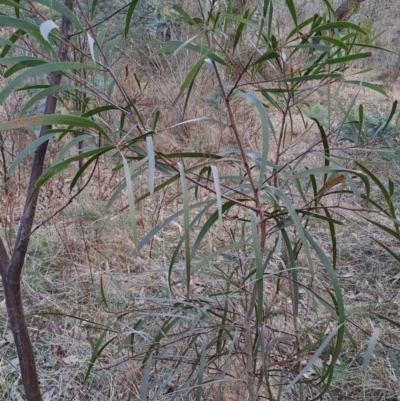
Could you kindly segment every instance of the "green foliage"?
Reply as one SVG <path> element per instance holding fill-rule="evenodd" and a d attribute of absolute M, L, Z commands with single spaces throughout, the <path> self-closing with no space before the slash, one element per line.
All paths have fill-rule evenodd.
<path fill-rule="evenodd" d="M 140 1 L 132 2 L 127 12 L 125 23 L 125 32 L 124 30 L 125 38 L 128 34 L 129 30 L 133 29 L 137 33 L 138 29 L 136 28 L 142 29 L 148 32 L 153 32 L 162 34 L 164 38 L 168 28 L 173 24 L 178 22 L 179 18 L 177 14 L 170 5 L 152 0 Z"/>
<path fill-rule="evenodd" d="M 397 146 L 400 127 L 400 114 L 396 112 L 397 104 L 396 102 L 391 114 L 386 115 L 378 111 L 372 111 L 366 115 L 363 111 L 362 118 L 360 112 L 361 106 L 348 113 L 346 120 L 339 123 L 329 124 L 329 117 L 328 108 L 319 104 L 315 105 L 309 109 L 304 109 L 304 114 L 310 118 L 318 120 L 326 129 L 330 126 L 334 131 L 337 138 L 341 141 L 349 141 L 360 146 L 383 147 L 391 149 L 395 149 Z"/>
<path fill-rule="evenodd" d="M 72 177 L 70 191 L 74 190 L 82 176 L 92 180 L 94 168 L 105 158 L 119 157 L 120 162 L 112 171 L 120 176 L 120 183 L 109 201 L 109 206 L 126 189 L 135 253 L 145 252 L 144 246 L 171 222 L 182 223 L 183 230 L 163 271 L 168 279 L 164 297 L 145 299 L 163 318 L 155 319 L 152 313 L 114 312 L 118 320 L 133 326 L 129 333 L 110 323 L 95 340 L 89 337 L 92 352 L 84 382 L 88 379 L 96 362 L 107 347 L 120 338 L 120 348 L 141 359 L 144 371 L 139 396 L 154 398 L 170 390 L 169 383 L 177 381 L 172 399 L 205 399 L 212 390 L 221 392 L 225 382 L 244 384 L 250 400 L 261 397 L 278 400 L 283 389 L 300 399 L 322 399 L 330 387 L 345 338 L 351 340 L 342 288 L 335 269 L 337 260 L 336 231 L 343 223 L 340 219 L 340 196 L 337 206 L 331 207 L 332 197 L 345 194 L 377 212 L 391 224 L 391 229 L 369 217 L 368 222 L 399 242 L 399 223 L 393 203 L 393 182 L 384 187 L 365 162 L 361 153 L 350 167 L 331 148 L 335 137 L 352 141 L 370 151 L 372 146 L 395 146 L 390 140 L 399 130 L 395 104 L 389 117 L 365 116 L 362 108 L 342 107 L 337 121 L 332 121 L 334 96 L 329 89 L 341 79 L 344 85 L 349 63 L 370 56 L 368 41 L 359 42 L 360 35 L 368 35 L 367 29 L 349 22 L 328 22 L 316 17 L 300 22 L 293 0 L 285 2 L 292 19 L 290 33 L 281 35 L 274 23 L 273 1 L 263 0 L 252 10 L 233 13 L 231 3 L 197 10 L 169 9 L 161 3 L 140 2 L 131 4 L 123 29 L 126 36 L 133 20 L 144 17 L 147 29 L 162 30 L 178 18 L 196 32 L 190 39 L 162 43 L 152 57 L 176 53 L 193 55 L 193 62 L 174 96 L 184 115 L 191 103 L 200 74 L 210 66 L 220 95 L 221 120 L 203 118 L 181 122 L 185 124 L 205 123 L 229 128 L 235 146 L 217 154 L 193 152 L 166 153 L 157 140 L 158 111 L 150 119 L 124 87 L 113 63 L 116 43 L 102 43 L 101 34 L 92 33 L 97 54 L 95 66 L 89 51 L 82 46 L 83 34 L 63 39 L 54 31 L 50 41 L 64 41 L 85 54 L 82 62 L 60 63 L 50 45 L 40 35 L 38 27 L 33 24 L 24 25 L 25 10 L 18 16 L 0 17 L 1 26 L 29 33 L 35 46 L 25 50 L 24 59 L 3 59 L 12 66 L 2 76 L 14 76 L 0 91 L 0 99 L 3 103 L 29 79 L 31 83 L 46 73 L 61 70 L 66 83 L 55 88 L 46 88 L 28 101 L 22 112 L 57 91 L 60 99 L 74 96 L 80 106 L 73 111 L 64 106 L 61 114 L 33 116 L 0 124 L 0 131 L 36 125 L 56 126 L 47 137 L 68 142 L 36 183 L 34 191 L 39 191 L 50 180 L 68 172 Z M 327 88 L 328 107 L 314 106 L 307 114 L 316 121 L 319 134 L 305 151 L 290 154 L 289 131 L 298 108 L 314 90 Z M 167 189 L 172 191 L 183 207 L 139 239 L 136 205 Z M 235 111 L 242 108 L 259 120 L 256 147 L 251 149 L 239 125 Z M 305 380 L 304 374 L 323 355 L 327 361 L 315 379 Z M 12 163 L 10 175 L 24 158 L 45 140 L 39 139 L 28 146 Z M 46 7 L 46 13 L 67 13 L 56 0 L 50 2 L 32 1 Z M 16 44 L 22 41 L 22 34 L 4 47 L 2 56 L 20 54 Z M 151 370 L 160 358 L 168 367 L 161 377 L 152 377 Z M 375 331 L 364 359 L 363 370 L 367 366 L 379 336 Z M 150 190 L 139 198 L 135 191 L 136 183 L 144 178 Z M 77 13 L 72 22 L 78 30 L 88 22 L 84 14 Z M 206 251 L 206 236 L 221 238 L 220 244 Z M 98 137 L 97 145 L 87 143 L 69 156 L 74 144 Z M 307 324 L 318 326 L 314 341 L 307 340 Z M 203 280 L 205 290 L 198 296 L 193 283 L 194 278 Z M 278 113 L 281 123 L 276 129 L 271 122 L 270 109 Z M 287 305 L 278 308 L 275 304 L 278 294 L 285 294 Z M 316 153 L 321 165 L 309 169 L 308 162 Z M 378 187 L 381 198 L 373 199 L 370 190 L 371 183 Z M 397 160 L 398 154 L 390 149 L 385 151 L 385 158 Z M 321 241 L 317 233 L 320 228 L 328 233 L 328 241 Z M 312 43 L 315 32 L 322 32 L 321 44 Z M 235 50 L 243 43 L 248 51 L 236 56 Z M 200 190 L 208 194 L 202 201 L 196 199 Z M 93 3 L 92 13 L 95 20 L 99 4 Z M 104 289 L 101 284 L 102 301 L 108 306 Z M 382 244 L 392 257 L 399 257 L 390 248 Z M 364 83 L 364 87 L 380 91 L 375 85 Z M 285 328 L 279 317 L 279 313 L 284 314 Z M 304 368 L 296 361 L 308 360 Z M 286 354 L 281 359 L 282 345 Z"/>

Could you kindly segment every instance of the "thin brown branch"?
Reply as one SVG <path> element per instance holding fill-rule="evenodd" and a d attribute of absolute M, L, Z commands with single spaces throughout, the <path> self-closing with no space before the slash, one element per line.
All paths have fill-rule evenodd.
<path fill-rule="evenodd" d="M 102 25 L 102 24 L 121 12 L 134 3 L 138 1 L 139 0 L 134 0 L 119 9 L 95 24 L 85 29 L 87 31 L 98 26 Z M 80 34 L 84 32 L 83 31 L 79 31 L 70 35 L 70 37 L 72 37 Z"/>

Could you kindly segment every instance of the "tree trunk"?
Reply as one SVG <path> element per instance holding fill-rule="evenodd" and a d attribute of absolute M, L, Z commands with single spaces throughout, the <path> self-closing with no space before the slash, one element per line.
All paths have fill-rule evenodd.
<path fill-rule="evenodd" d="M 38 179 L 42 174 L 48 142 L 45 142 L 36 149 L 32 165 L 26 200 L 15 243 L 10 259 L 3 242 L 0 237 L 0 272 L 3 284 L 8 316 L 19 360 L 22 380 L 27 401 L 42 401 L 33 350 L 24 314 L 21 292 L 21 276 L 35 215 L 38 197 L 37 193 L 31 198 L 30 196 Z M 49 95 L 46 100 L 45 114 L 54 114 L 57 101 L 55 97 Z M 63 16 L 61 30 L 65 40 L 67 40 L 71 26 L 70 20 Z M 58 54 L 60 61 L 67 61 L 68 46 L 65 42 L 60 43 Z M 61 81 L 61 75 L 58 71 L 51 74 L 50 86 L 59 85 Z M 40 136 L 44 136 L 50 126 L 41 126 Z M 65 6 L 72 10 L 72 0 L 65 0 Z"/>
<path fill-rule="evenodd" d="M 365 1 L 366 0 L 344 0 L 338 7 L 335 11 L 335 20 L 338 21 L 347 21 L 351 16 L 358 8 L 361 3 Z M 319 31 L 314 34 L 312 41 L 313 44 L 319 44 L 320 40 L 319 41 L 318 37 L 321 36 L 321 32 Z"/>
<path fill-rule="evenodd" d="M 3 276 L 3 281 L 4 291 L 9 322 L 12 332 L 18 356 L 22 379 L 26 395 L 26 399 L 29 401 L 41 401 L 42 399 L 37 374 L 33 350 L 24 314 L 23 305 L 20 288 L 20 281 L 12 282 Z"/>
<path fill-rule="evenodd" d="M 335 17 L 336 21 L 347 21 L 351 16 L 358 8 L 361 3 L 365 1 L 366 0 L 344 0 L 340 5 L 335 11 Z"/>

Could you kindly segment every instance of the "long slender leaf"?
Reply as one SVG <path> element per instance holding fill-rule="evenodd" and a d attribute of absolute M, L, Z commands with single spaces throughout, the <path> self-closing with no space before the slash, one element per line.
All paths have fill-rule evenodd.
<path fill-rule="evenodd" d="M 202 241 L 209 230 L 213 227 L 215 223 L 219 218 L 220 213 L 218 209 L 217 211 L 212 214 L 207 221 L 203 224 L 199 234 L 198 235 L 195 242 L 192 247 L 191 254 L 191 259 L 193 260 L 199 247 L 200 246 Z M 225 202 L 222 206 L 221 212 L 222 214 L 229 210 L 230 208 L 234 206 L 234 203 L 231 201 L 227 201 L 229 202 Z M 213 204 L 211 203 L 208 205 L 210 206 Z"/>
<path fill-rule="evenodd" d="M 152 138 L 150 135 L 146 137 L 147 148 L 148 152 L 148 156 L 149 176 L 149 193 L 152 195 L 154 192 L 155 169 L 155 156 L 153 142 Z"/>
<path fill-rule="evenodd" d="M 49 168 L 40 176 L 35 185 L 35 187 L 31 195 L 35 194 L 44 184 L 46 182 L 53 177 L 58 174 L 65 170 L 72 162 L 80 160 L 97 155 L 99 156 L 114 148 L 112 147 L 114 146 L 108 145 L 101 148 L 89 150 L 90 151 L 83 152 L 66 160 L 53 165 Z"/>
<path fill-rule="evenodd" d="M 200 54 L 204 58 L 208 58 L 222 65 L 227 66 L 226 62 L 220 57 L 211 51 L 211 49 L 205 46 L 200 46 L 189 43 L 184 47 L 188 50 L 194 51 Z M 163 53 L 168 52 L 174 51 L 180 47 L 184 42 L 178 41 L 170 41 L 166 44 L 163 42 L 157 42 L 152 44 L 159 45 L 165 46 L 164 47 L 153 53 L 152 56 L 153 57 Z"/>
<path fill-rule="evenodd" d="M 330 281 L 334 290 L 334 296 L 330 294 L 332 298 L 335 302 L 338 318 L 338 322 L 339 326 L 338 335 L 335 348 L 332 354 L 332 358 L 330 367 L 328 370 L 327 374 L 329 377 L 328 382 L 327 382 L 323 391 L 327 391 L 329 384 L 331 379 L 332 381 L 334 365 L 339 355 L 342 345 L 345 332 L 345 312 L 344 301 L 340 284 L 336 274 L 329 260 L 326 256 L 324 252 L 321 248 L 315 241 L 311 235 L 307 230 L 304 230 L 306 236 L 308 240 L 316 252 L 322 263 L 330 279 Z"/>
<path fill-rule="evenodd" d="M 174 106 L 186 89 L 191 88 L 194 82 L 196 77 L 200 70 L 200 69 L 204 63 L 204 58 L 199 59 L 196 64 L 191 68 L 186 77 L 180 88 L 180 91 L 173 103 Z"/>
<path fill-rule="evenodd" d="M 15 28 L 19 30 L 9 39 L 13 43 L 19 39 L 18 34 L 23 35 L 27 33 L 37 40 L 41 44 L 55 57 L 57 57 L 56 53 L 51 45 L 45 40 L 41 34 L 38 26 L 30 22 L 25 19 L 21 19 L 2 15 L 0 15 L 0 27 Z M 11 47 L 7 46 L 0 55 L 2 57 L 7 54 Z M 49 34 L 54 39 L 58 38 L 53 34 Z"/>
<path fill-rule="evenodd" d="M 184 42 L 174 51 L 174 55 L 178 55 L 176 54 L 180 52 L 178 51 L 185 49 L 186 46 L 194 41 L 198 36 L 199 35 L 195 35 Z"/>
<path fill-rule="evenodd" d="M 70 125 L 83 127 L 92 128 L 106 137 L 108 137 L 105 131 L 100 125 L 89 119 L 77 116 L 70 115 L 56 114 L 49 114 L 47 115 L 35 116 L 11 121 L 4 123 L 0 123 L 0 130 L 10 130 L 20 128 L 38 126 L 45 125 L 62 124 L 66 124 Z"/>
<path fill-rule="evenodd" d="M 367 350 L 364 357 L 363 363 L 361 367 L 361 371 L 364 372 L 366 371 L 371 358 L 375 348 L 381 330 L 379 328 L 375 328 L 369 342 Z"/>
<path fill-rule="evenodd" d="M 48 7 L 50 10 L 54 10 L 60 13 L 69 19 L 76 27 L 82 31 L 86 31 L 85 27 L 83 26 L 79 20 L 71 10 L 67 7 L 56 0 L 35 0 L 35 3 L 39 3 L 44 5 Z"/>
<path fill-rule="evenodd" d="M 113 337 L 109 340 L 102 346 L 102 344 L 107 335 L 109 331 L 108 329 L 105 329 L 100 336 L 96 342 L 95 344 L 91 337 L 88 337 L 89 343 L 90 343 L 92 348 L 92 352 L 91 359 L 90 359 L 88 367 L 84 376 L 83 382 L 86 383 L 91 371 L 94 366 L 94 364 L 96 361 L 100 356 L 102 352 L 115 338 L 115 336 Z"/>
<path fill-rule="evenodd" d="M 222 227 L 222 200 L 221 193 L 220 180 L 217 168 L 216 166 L 211 166 L 211 171 L 212 169 L 214 183 L 216 194 L 218 213 L 219 228 L 221 231 Z"/>
<path fill-rule="evenodd" d="M 317 26 L 311 30 L 311 33 L 319 32 L 320 31 L 328 31 L 332 29 L 349 29 L 360 33 L 364 35 L 368 35 L 368 33 L 358 25 L 347 21 L 334 21 L 336 22 L 331 22 Z"/>
<path fill-rule="evenodd" d="M 15 169 L 24 158 L 30 153 L 35 150 L 38 146 L 54 137 L 55 136 L 59 134 L 57 133 L 51 133 L 53 134 L 48 134 L 35 140 L 29 145 L 15 158 L 13 162 L 10 166 L 8 170 L 8 175 L 11 175 Z"/>
<path fill-rule="evenodd" d="M 65 145 L 58 154 L 54 162 L 55 164 L 61 161 L 68 151 L 73 147 L 79 143 L 87 139 L 91 139 L 94 137 L 93 136 L 88 134 L 84 134 L 74 138 Z"/>
<path fill-rule="evenodd" d="M 387 246 L 378 240 L 374 238 L 372 239 L 377 243 L 389 253 L 396 261 L 400 263 L 400 255 L 397 254 Z"/>
<path fill-rule="evenodd" d="M 170 259 L 168 271 L 168 280 L 169 288 L 172 289 L 172 283 L 171 279 L 175 261 L 178 255 L 182 245 L 185 241 L 185 235 L 183 235 L 176 246 L 172 255 Z M 213 201 L 210 201 L 197 215 L 190 224 L 189 229 L 191 230 L 201 219 L 214 203 Z M 190 259 L 193 260 L 198 247 L 200 245 L 202 238 L 202 233 L 206 231 L 203 227 L 194 245 L 191 250 Z M 206 224 L 208 227 L 208 220 Z M 214 216 L 215 212 L 213 215 Z"/>
<path fill-rule="evenodd" d="M 80 63 L 68 62 L 54 62 L 56 63 L 51 63 L 37 66 L 33 67 L 28 70 L 23 72 L 8 83 L 0 92 L 0 104 L 3 104 L 4 102 L 12 92 L 14 90 L 20 86 L 26 79 L 52 72 L 58 71 L 75 70 L 86 69 L 99 70 L 99 68 L 95 66 L 88 65 Z"/>
<path fill-rule="evenodd" d="M 279 82 L 285 82 L 292 83 L 309 81 L 314 80 L 323 81 L 326 79 L 335 79 L 340 78 L 343 76 L 341 74 L 335 73 L 327 73 L 325 74 L 305 75 L 298 76 L 287 78 L 281 78 L 280 77 Z"/>
<path fill-rule="evenodd" d="M 358 85 L 375 91 L 387 97 L 387 94 L 385 90 L 377 85 L 362 81 L 356 80 L 344 80 L 344 83 Z"/>
<path fill-rule="evenodd" d="M 325 157 L 324 164 L 326 167 L 329 167 L 329 162 L 330 154 L 329 143 L 324 129 L 317 119 L 314 119 L 313 117 L 313 119 L 316 123 L 320 132 L 321 137 L 324 149 L 324 153 Z M 324 174 L 324 184 L 326 184 L 327 176 L 327 174 Z"/>
<path fill-rule="evenodd" d="M 234 53 L 236 48 L 243 33 L 246 26 L 242 21 L 241 24 L 240 22 L 236 31 L 233 43 L 232 53 Z M 248 19 L 249 14 L 249 10 L 246 10 L 243 16 L 244 19 Z"/>
<path fill-rule="evenodd" d="M 14 60 L 16 61 L 11 63 L 13 63 L 12 67 L 11 67 L 3 73 L 3 77 L 6 78 L 10 77 L 10 76 L 19 71 L 26 68 L 44 64 L 48 63 L 48 61 L 34 57 L 10 57 L 7 61 L 7 63 L 9 59 L 15 59 L 20 58 L 21 60 L 20 61 Z"/>
<path fill-rule="evenodd" d="M 48 87 L 36 94 L 29 98 L 21 110 L 20 116 L 23 116 L 29 108 L 33 106 L 35 103 L 51 94 L 59 92 L 64 92 L 79 91 L 85 93 L 91 94 L 93 92 L 88 89 L 71 85 L 61 85 L 55 86 Z"/>
<path fill-rule="evenodd" d="M 251 66 L 256 66 L 256 65 L 264 63 L 266 61 L 275 59 L 279 59 L 280 57 L 279 53 L 278 53 L 274 51 L 270 51 L 261 56 L 252 63 Z"/>
<path fill-rule="evenodd" d="M 297 26 L 298 25 L 297 18 L 296 8 L 293 0 L 285 0 L 287 6 L 289 10 L 293 20 L 295 26 Z"/>
<path fill-rule="evenodd" d="M 130 25 L 134 11 L 138 2 L 138 0 L 133 0 L 135 1 L 132 1 L 128 9 L 128 10 L 125 21 L 125 25 L 124 34 L 126 38 L 129 32 L 130 26 Z"/>
<path fill-rule="evenodd" d="M 339 329 L 342 325 L 341 325 L 334 328 L 324 340 L 320 346 L 311 358 L 307 364 L 291 382 L 287 385 L 286 389 L 288 390 L 294 386 L 304 375 L 304 374 L 308 372 L 317 361 L 317 360 L 326 348 L 333 337 L 337 334 Z"/>
<path fill-rule="evenodd" d="M 130 213 L 131 227 L 132 229 L 133 241 L 136 247 L 137 247 L 137 236 L 136 221 L 135 202 L 134 198 L 133 185 L 131 180 L 131 176 L 129 166 L 125 156 L 121 155 L 123 160 L 123 164 L 124 168 L 126 185 L 129 205 Z"/>
<path fill-rule="evenodd" d="M 349 52 L 349 49 L 345 42 L 343 40 L 330 36 L 320 35 L 322 36 L 318 36 L 318 40 L 325 42 L 342 49 L 347 53 Z"/>
<path fill-rule="evenodd" d="M 234 96 L 250 101 L 255 106 L 260 116 L 261 125 L 262 131 L 262 136 L 263 140 L 262 145 L 261 161 L 260 170 L 259 181 L 258 183 L 260 188 L 264 180 L 264 175 L 267 164 L 269 151 L 269 131 L 270 121 L 267 113 L 264 106 L 254 93 L 245 93 L 239 92 Z"/>
<path fill-rule="evenodd" d="M 289 236 L 286 229 L 282 228 L 281 231 L 283 239 L 285 242 L 290 264 L 290 274 L 293 279 L 293 294 L 292 298 L 293 310 L 294 317 L 297 318 L 298 314 L 299 304 L 299 295 L 298 274 L 296 264 L 295 255 L 293 247 Z"/>
<path fill-rule="evenodd" d="M 383 127 L 379 131 L 380 134 L 382 135 L 385 131 L 388 126 L 393 118 L 397 108 L 398 102 L 396 99 L 395 101 L 392 105 L 392 108 L 390 113 Z"/>
<path fill-rule="evenodd" d="M 151 373 L 152 357 L 150 354 L 145 366 L 145 370 L 142 379 L 140 389 L 140 401 L 146 401 L 147 399 L 149 385 Z"/>
<path fill-rule="evenodd" d="M 174 128 L 182 125 L 195 123 L 200 122 L 209 122 L 219 124 L 225 126 L 227 126 L 227 124 L 220 121 L 212 118 L 203 117 L 200 117 L 196 118 L 184 121 L 173 125 L 167 128 L 168 129 Z"/>
<path fill-rule="evenodd" d="M 258 327 L 262 324 L 263 308 L 263 266 L 261 249 L 260 244 L 260 238 L 258 234 L 256 217 L 253 212 L 250 212 L 250 216 L 252 237 L 252 245 L 254 249 L 255 254 L 256 274 L 257 298 L 257 312 L 256 316 L 257 320 L 257 325 Z"/>
<path fill-rule="evenodd" d="M 201 401 L 202 397 L 202 391 L 203 381 L 204 369 L 206 364 L 205 361 L 207 346 L 207 342 L 203 341 L 205 342 L 202 345 L 202 352 L 201 352 L 199 368 L 198 375 L 196 392 L 196 396 L 195 400 L 197 401 Z"/>
<path fill-rule="evenodd" d="M 299 236 L 303 245 L 307 260 L 310 271 L 314 275 L 314 266 L 309 249 L 309 247 L 305 236 L 303 227 L 301 223 L 298 215 L 293 205 L 290 201 L 288 197 L 279 189 L 274 187 L 267 187 L 265 190 L 271 194 L 279 198 L 282 202 L 288 211 L 293 222 L 297 230 Z"/>
<path fill-rule="evenodd" d="M 190 243 L 190 230 L 189 199 L 184 168 L 183 168 L 182 164 L 178 163 L 181 182 L 183 206 L 184 222 L 185 251 L 186 276 L 186 283 L 187 297 L 188 301 L 191 298 L 190 293 L 191 268 Z"/>
<path fill-rule="evenodd" d="M 233 14 L 223 14 L 223 17 L 231 20 L 236 21 L 252 28 L 256 31 L 258 31 L 259 27 L 258 25 L 249 19 L 244 18 L 240 16 Z"/>
<path fill-rule="evenodd" d="M 98 160 L 101 155 L 107 151 L 103 149 L 103 151 L 95 154 L 95 155 L 90 158 L 80 167 L 78 171 L 75 175 L 71 181 L 70 186 L 70 190 L 71 192 L 74 188 L 79 179 L 86 170 L 94 161 Z"/>
<path fill-rule="evenodd" d="M 173 8 L 176 12 L 178 12 L 183 20 L 189 23 L 189 25 L 194 25 L 201 30 L 202 28 L 198 21 L 194 19 L 185 11 L 178 5 L 174 5 Z"/>
<path fill-rule="evenodd" d="M 326 61 L 326 64 L 331 65 L 331 64 L 346 63 L 360 59 L 367 58 L 371 57 L 372 53 L 370 52 L 366 52 L 368 53 L 358 53 L 341 57 L 331 58 Z"/>
<path fill-rule="evenodd" d="M 41 24 L 39 29 L 41 34 L 44 38 L 45 40 L 49 41 L 48 38 L 48 36 L 53 29 L 59 29 L 59 27 L 51 20 L 47 20 Z"/>

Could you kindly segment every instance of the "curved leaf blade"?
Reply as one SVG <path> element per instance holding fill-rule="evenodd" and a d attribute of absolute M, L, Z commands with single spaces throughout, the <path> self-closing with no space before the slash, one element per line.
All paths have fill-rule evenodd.
<path fill-rule="evenodd" d="M 130 213 L 131 227 L 132 229 L 133 241 L 136 247 L 137 245 L 137 238 L 136 221 L 135 204 L 133 188 L 130 171 L 128 163 L 126 159 L 122 154 L 121 157 L 122 155 L 125 177 L 126 185 L 129 205 Z"/>
<path fill-rule="evenodd" d="M 50 115 L 34 116 L 25 118 L 11 121 L 4 123 L 0 123 L 0 130 L 10 130 L 20 128 L 38 126 L 43 125 L 64 124 L 83 127 L 91 128 L 105 136 L 108 137 L 105 131 L 100 125 L 89 119 L 77 116 L 70 115 L 52 114 L 48 114 Z"/>
<path fill-rule="evenodd" d="M 88 69 L 99 70 L 99 68 L 97 67 L 74 62 L 56 62 L 54 63 L 50 63 L 33 67 L 28 70 L 23 72 L 12 80 L 1 90 L 0 95 L 0 104 L 3 104 L 4 102 L 12 92 L 14 90 L 23 83 L 23 81 L 29 78 L 42 75 L 48 73 L 59 71 L 73 70 Z"/>
<path fill-rule="evenodd" d="M 125 27 L 124 32 L 125 38 L 126 38 L 129 32 L 130 24 L 133 14 L 137 4 L 138 0 L 135 0 L 131 2 L 129 7 L 128 10 L 125 21 Z"/>
<path fill-rule="evenodd" d="M 190 299 L 190 290 L 191 268 L 190 243 L 190 226 L 189 203 L 189 199 L 184 169 L 181 163 L 178 163 L 179 170 L 181 182 L 182 192 L 183 207 L 184 217 L 184 226 L 185 248 L 186 275 L 186 282 L 187 298 Z"/>
<path fill-rule="evenodd" d="M 53 20 L 47 20 L 40 25 L 40 32 L 44 39 L 50 43 L 48 37 L 50 33 L 53 29 L 58 29 L 57 23 L 56 25 Z"/>
<path fill-rule="evenodd" d="M 149 184 L 149 191 L 150 195 L 153 195 L 154 191 L 155 171 L 155 155 L 153 142 L 152 137 L 151 135 L 150 135 L 146 137 L 147 148 L 148 154 L 148 160 L 149 172 L 148 176 Z"/>

